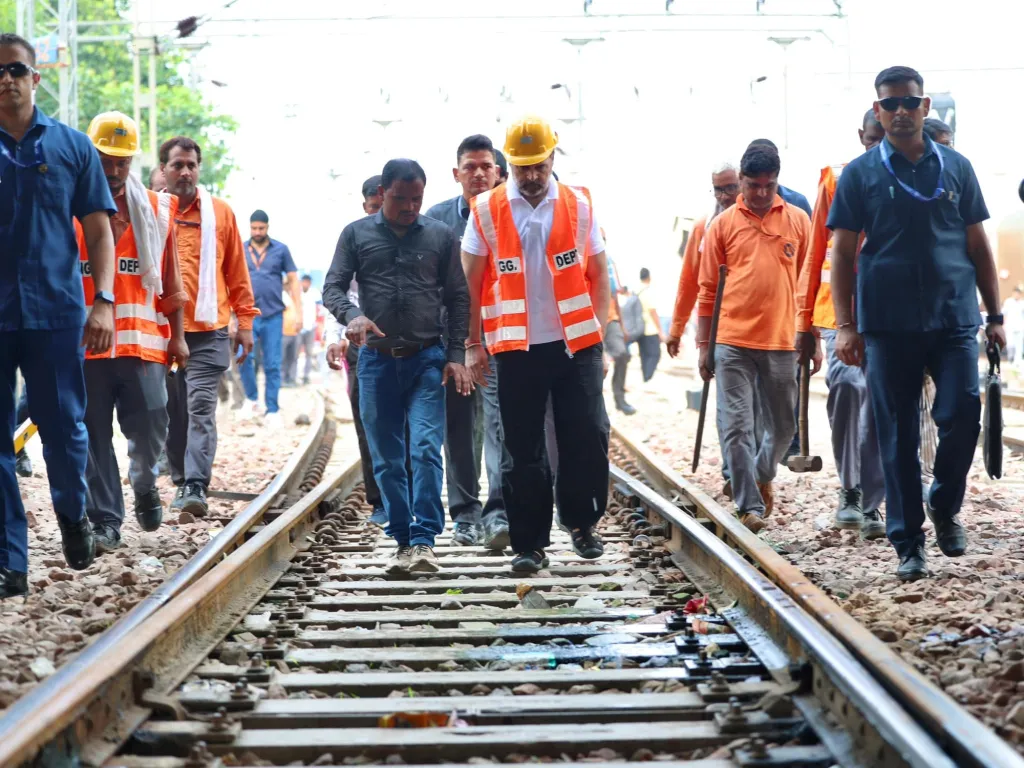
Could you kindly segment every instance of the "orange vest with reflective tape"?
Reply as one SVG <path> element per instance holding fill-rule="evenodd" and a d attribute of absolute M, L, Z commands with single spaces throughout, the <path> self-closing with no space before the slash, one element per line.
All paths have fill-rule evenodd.
<path fill-rule="evenodd" d="M 158 297 L 150 294 L 142 285 L 139 263 L 133 229 L 130 225 L 122 234 L 115 248 L 114 308 L 115 318 L 115 332 L 110 350 L 101 354 L 86 353 L 86 359 L 99 359 L 123 357 L 137 357 L 147 361 L 168 364 L 167 348 L 170 337 L 170 325 L 165 316 L 156 309 Z M 177 198 L 170 194 L 147 191 L 156 216 L 161 242 L 166 245 L 170 224 L 177 212 Z M 80 265 L 87 307 L 92 305 L 95 292 L 81 225 L 76 220 L 80 257 Z M 162 271 L 162 262 L 156 266 Z"/>
<path fill-rule="evenodd" d="M 826 229 L 823 233 L 812 230 L 811 239 L 814 248 L 819 248 L 823 242 L 825 251 L 821 261 L 820 282 L 815 300 L 812 318 L 812 325 L 820 328 L 835 329 L 835 317 L 830 283 L 832 240 L 832 232 Z M 815 216 L 812 225 L 816 227 L 824 227 L 835 192 L 838 178 L 843 166 L 823 168 L 819 183 L 819 195 L 815 206 L 824 206 L 821 216 Z M 812 260 L 816 261 L 817 254 L 811 254 Z"/>
<path fill-rule="evenodd" d="M 475 221 L 490 251 L 482 285 L 481 310 L 485 345 L 491 354 L 529 348 L 529 320 L 526 279 L 523 264 L 524 254 L 505 184 L 472 198 L 471 205 Z M 592 209 L 587 192 L 558 183 L 558 198 L 554 203 L 551 231 L 547 243 L 547 260 L 566 345 L 570 354 L 598 343 L 602 340 L 601 328 L 590 297 L 590 283 L 586 276 L 586 264 L 592 255 L 589 250 Z"/>

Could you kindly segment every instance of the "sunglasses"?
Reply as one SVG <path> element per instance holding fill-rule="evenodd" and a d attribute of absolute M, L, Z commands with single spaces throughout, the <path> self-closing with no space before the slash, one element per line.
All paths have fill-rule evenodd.
<path fill-rule="evenodd" d="M 34 68 L 21 62 L 16 61 L 5 65 L 0 63 L 0 78 L 2 78 L 5 72 L 10 74 L 13 79 L 18 79 L 37 72 Z"/>
<path fill-rule="evenodd" d="M 896 112 L 901 105 L 905 110 L 910 111 L 915 110 L 920 107 L 924 97 L 918 96 L 905 96 L 901 97 L 887 97 L 879 100 L 878 102 L 882 109 L 888 112 Z"/>

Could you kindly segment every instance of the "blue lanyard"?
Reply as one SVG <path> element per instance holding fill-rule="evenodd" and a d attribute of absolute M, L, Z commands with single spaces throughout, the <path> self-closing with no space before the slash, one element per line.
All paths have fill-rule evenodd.
<path fill-rule="evenodd" d="M 944 164 L 942 153 L 930 138 L 925 137 L 926 142 L 932 146 L 932 150 L 937 155 L 939 164 L 939 173 L 935 192 L 928 198 L 912 187 L 903 182 L 896 174 L 891 163 L 892 148 L 887 139 L 883 139 L 878 145 L 883 164 L 904 191 L 916 200 L 927 203 L 937 200 L 946 194 L 946 190 L 942 186 L 942 180 L 944 169 Z"/>
<path fill-rule="evenodd" d="M 41 146 L 42 142 L 42 136 L 40 136 L 34 141 L 33 152 L 34 158 L 33 162 L 27 164 L 20 161 L 13 155 L 4 142 L 0 141 L 0 157 L 2 157 L 19 168 L 28 170 L 34 168 L 39 167 L 41 173 L 45 173 L 46 169 L 43 160 L 42 150 Z"/>

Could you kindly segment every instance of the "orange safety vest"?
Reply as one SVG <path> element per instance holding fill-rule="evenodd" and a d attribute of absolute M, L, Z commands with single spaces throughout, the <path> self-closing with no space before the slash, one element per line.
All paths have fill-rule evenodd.
<path fill-rule="evenodd" d="M 476 223 L 490 251 L 482 287 L 481 310 L 485 345 L 491 354 L 529 348 L 527 287 L 523 263 L 523 248 L 514 220 L 506 186 L 501 186 L 472 198 L 471 206 Z M 586 275 L 586 265 L 590 258 L 589 239 L 593 211 L 587 192 L 558 183 L 558 198 L 554 205 L 552 226 L 547 245 L 547 258 L 565 341 L 570 354 L 602 341 L 601 327 L 590 298 L 590 283 Z"/>
<path fill-rule="evenodd" d="M 832 232 L 826 228 L 824 232 L 812 231 L 812 247 L 816 249 L 824 246 L 824 254 L 821 262 L 820 281 L 815 300 L 812 318 L 812 325 L 820 328 L 835 329 L 835 319 L 830 282 L 832 241 Z M 819 185 L 819 194 L 817 206 L 823 206 L 822 215 L 815 217 L 814 223 L 815 227 L 824 227 L 835 192 L 838 179 L 844 166 L 829 166 L 822 169 Z M 816 260 L 817 254 L 811 253 L 812 260 Z"/>
<path fill-rule="evenodd" d="M 167 348 L 171 333 L 168 319 L 156 309 L 157 296 L 149 296 L 142 284 L 133 229 L 130 225 L 121 236 L 115 248 L 115 276 L 114 281 L 115 311 L 115 334 L 110 350 L 102 354 L 86 353 L 86 359 L 101 359 L 123 357 L 137 357 L 146 361 L 168 364 Z M 171 194 L 147 191 L 156 216 L 161 242 L 166 244 L 170 225 L 177 212 L 177 198 Z M 76 219 L 80 256 L 80 266 L 87 307 L 92 305 L 95 291 L 81 226 Z M 156 266 L 162 270 L 162 263 Z"/>

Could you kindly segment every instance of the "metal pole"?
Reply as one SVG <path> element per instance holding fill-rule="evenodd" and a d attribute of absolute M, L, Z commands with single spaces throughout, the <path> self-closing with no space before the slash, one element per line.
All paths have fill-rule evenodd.
<path fill-rule="evenodd" d="M 783 79 L 784 101 L 784 148 L 788 150 L 789 145 L 788 143 L 789 135 L 788 131 L 789 117 L 788 94 L 788 45 L 783 48 L 784 54 Z"/>
<path fill-rule="evenodd" d="M 133 118 L 137 126 L 141 124 L 141 80 L 140 21 L 139 2 L 134 2 L 134 15 L 132 45 L 133 83 Z M 139 155 L 133 160 L 133 164 L 139 171 Z"/>
<path fill-rule="evenodd" d="M 57 12 L 58 63 L 58 121 L 77 129 L 77 119 L 72 123 L 69 88 L 70 84 L 70 51 L 68 47 L 69 39 L 68 0 L 59 0 Z M 65 50 L 62 57 L 59 50 L 62 46 Z"/>
<path fill-rule="evenodd" d="M 157 56 L 156 41 L 154 37 L 149 59 L 148 83 L 149 87 L 149 162 L 150 168 L 156 167 L 157 159 L 158 123 L 157 94 Z"/>
<path fill-rule="evenodd" d="M 578 69 L 577 101 L 578 106 L 579 144 L 580 155 L 584 154 L 584 119 L 583 96 L 583 68 L 582 55 L 583 47 L 581 45 L 577 47 Z"/>

